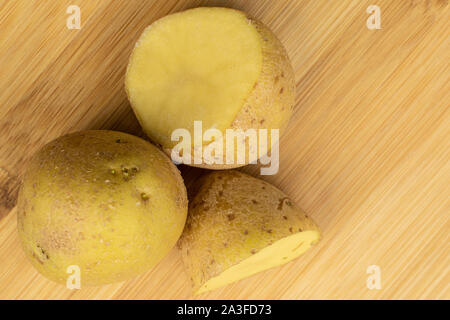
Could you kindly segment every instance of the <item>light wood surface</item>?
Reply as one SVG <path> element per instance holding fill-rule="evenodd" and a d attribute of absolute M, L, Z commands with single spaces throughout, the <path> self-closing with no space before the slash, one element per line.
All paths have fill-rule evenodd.
<path fill-rule="evenodd" d="M 0 283 L 0 298 L 86 299 L 191 299 L 190 288 L 176 248 L 154 269 L 129 281 L 106 286 L 71 290 L 47 280 L 35 271 L 22 252 L 17 235 L 15 205 L 20 178 L 31 155 L 45 143 L 65 133 L 86 129 L 114 129 L 142 136 L 139 126 L 128 104 L 123 86 L 124 75 L 130 51 L 142 30 L 153 21 L 169 13 L 201 5 L 221 5 L 242 9 L 270 26 L 286 47 L 295 69 L 297 89 L 296 108 L 288 130 L 281 140 L 280 170 L 277 175 L 263 177 L 290 195 L 323 229 L 324 238 L 319 245 L 295 261 L 195 298 L 220 299 L 395 299 L 410 298 L 449 299 L 450 127 L 450 8 L 447 1 L 403 0 L 226 1 L 62 0 L 54 1 L 0 0 Z M 80 5 L 82 15 L 82 30 L 68 30 L 66 8 L 72 4 Z M 368 30 L 366 7 L 376 3 L 381 9 L 381 30 Z M 381 290 L 369 290 L 366 286 L 368 265 L 378 265 L 381 270 Z M 183 167 L 182 171 L 188 186 L 202 170 Z M 257 167 L 245 167 L 244 171 L 258 176 Z"/>

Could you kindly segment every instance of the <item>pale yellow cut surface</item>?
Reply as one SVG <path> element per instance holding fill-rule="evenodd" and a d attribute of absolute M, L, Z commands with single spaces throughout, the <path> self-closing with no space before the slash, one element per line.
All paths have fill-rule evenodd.
<path fill-rule="evenodd" d="M 144 129 L 151 138 L 165 147 L 172 147 L 175 143 L 170 140 L 173 130 L 180 128 L 189 129 L 193 135 L 193 124 L 195 120 L 203 120 L 203 130 L 214 128 L 224 130 L 230 126 L 258 79 L 261 72 L 262 62 L 261 38 L 257 30 L 242 12 L 223 8 L 198 8 L 167 16 L 157 21 L 145 30 L 137 43 L 130 60 L 126 78 L 126 86 L 130 101 L 139 120 Z"/>
<path fill-rule="evenodd" d="M 273 244 L 263 249 L 259 252 L 251 256 L 247 259 L 232 267 L 226 270 L 222 273 L 206 282 L 195 294 L 198 294 L 215 289 L 265 270 L 274 267 L 284 264 L 298 257 L 306 251 L 316 242 L 320 239 L 320 233 L 317 231 L 305 231 L 282 239 L 277 241 Z"/>

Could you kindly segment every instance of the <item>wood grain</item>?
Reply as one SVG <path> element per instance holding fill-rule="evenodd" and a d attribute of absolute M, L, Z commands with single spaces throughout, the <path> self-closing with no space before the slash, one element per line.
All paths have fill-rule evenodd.
<path fill-rule="evenodd" d="M 176 249 L 154 269 L 127 282 L 72 291 L 46 280 L 33 269 L 21 250 L 17 235 L 15 202 L 20 179 L 29 158 L 40 146 L 64 133 L 87 129 L 108 128 L 144 136 L 127 102 L 123 86 L 124 74 L 129 54 L 138 36 L 147 25 L 166 14 L 201 5 L 220 5 L 241 9 L 258 18 L 271 27 L 285 45 L 293 63 L 297 81 L 296 109 L 288 130 L 281 140 L 280 170 L 277 175 L 263 177 L 287 193 L 316 220 L 323 230 L 324 239 L 318 246 L 297 260 L 195 298 L 218 299 L 449 299 L 450 127 L 450 9 L 447 1 L 403 0 L 281 1 L 224 1 L 64 0 L 58 1 L 0 0 L 0 217 L 0 299 L 193 299 Z M 66 7 L 72 4 L 79 5 L 82 11 L 82 30 L 66 29 Z M 373 264 L 380 266 L 382 274 L 382 290 L 368 290 L 366 268 Z M 366 7 L 375 3 L 381 8 L 382 30 L 368 30 Z M 188 185 L 200 174 L 201 170 L 183 167 L 182 171 Z M 250 165 L 242 170 L 257 176 L 258 168 Z"/>

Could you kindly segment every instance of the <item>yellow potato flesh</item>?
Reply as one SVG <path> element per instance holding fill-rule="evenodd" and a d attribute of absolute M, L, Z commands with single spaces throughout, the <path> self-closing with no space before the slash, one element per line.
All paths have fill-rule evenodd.
<path fill-rule="evenodd" d="M 203 129 L 216 128 L 223 131 L 230 126 L 258 79 L 262 66 L 262 40 L 256 29 L 242 12 L 223 8 L 198 8 L 167 16 L 152 24 L 142 35 L 137 43 L 131 58 L 126 77 L 126 86 L 130 101 L 143 128 L 152 139 L 167 148 L 173 147 L 177 143 L 170 140 L 173 130 L 180 128 L 188 129 L 193 137 L 193 125 L 195 120 L 203 120 Z"/>
<path fill-rule="evenodd" d="M 215 289 L 265 270 L 274 267 L 284 264 L 291 260 L 295 259 L 306 251 L 316 242 L 320 239 L 320 233 L 317 231 L 304 231 L 284 238 L 265 248 L 234 266 L 226 270 L 219 275 L 206 282 L 195 294 L 198 294 Z"/>

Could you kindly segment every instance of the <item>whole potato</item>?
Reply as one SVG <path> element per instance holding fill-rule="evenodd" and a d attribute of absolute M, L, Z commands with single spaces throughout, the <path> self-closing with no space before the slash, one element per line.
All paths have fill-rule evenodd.
<path fill-rule="evenodd" d="M 68 277 L 67 268 L 74 264 L 81 269 L 81 285 L 96 285 L 125 280 L 149 269 L 161 260 L 174 245 L 182 232 L 187 214 L 187 194 L 181 175 L 169 158 L 151 144 L 137 137 L 120 132 L 93 130 L 66 135 L 47 144 L 33 157 L 25 174 L 18 201 L 18 230 L 26 254 L 39 272 L 54 281 L 65 283 Z"/>

